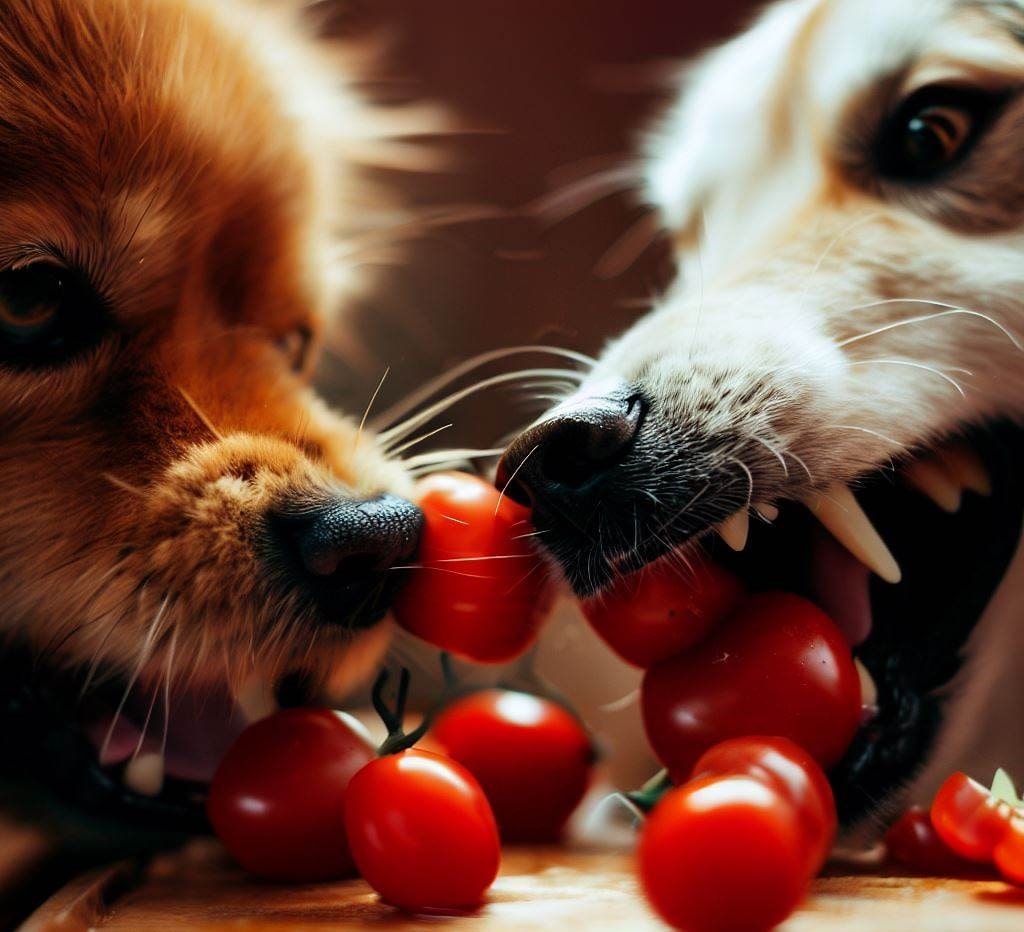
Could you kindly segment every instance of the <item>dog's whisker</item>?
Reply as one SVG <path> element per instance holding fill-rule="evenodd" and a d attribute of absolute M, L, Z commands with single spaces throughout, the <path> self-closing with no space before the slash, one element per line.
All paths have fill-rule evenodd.
<path fill-rule="evenodd" d="M 355 446 L 358 447 L 360 441 L 369 415 L 373 405 L 390 371 L 390 365 L 385 369 L 375 389 L 372 394 L 361 418 L 358 427 L 355 440 Z"/>
<path fill-rule="evenodd" d="M 516 477 L 518 473 L 530 458 L 539 448 L 541 444 L 536 444 L 523 458 L 510 475 L 500 491 L 494 510 L 494 515 L 497 515 L 506 492 Z"/>
<path fill-rule="evenodd" d="M 416 413 L 411 415 L 403 422 L 379 433 L 382 443 L 386 445 L 392 441 L 400 439 L 460 401 L 480 391 L 496 386 L 537 376 L 574 378 L 580 381 L 585 377 L 582 373 L 570 370 L 549 369 L 539 368 L 500 374 L 486 378 L 456 391 Z"/>
<path fill-rule="evenodd" d="M 417 469 L 424 466 L 429 466 L 439 462 L 449 462 L 455 460 L 487 459 L 501 455 L 504 451 L 504 447 L 496 447 L 492 448 L 455 448 L 418 454 L 407 458 L 401 461 L 410 469 Z"/>
<path fill-rule="evenodd" d="M 386 445 L 384 449 L 385 454 L 393 457 L 397 457 L 402 453 L 409 449 L 454 426 L 453 423 L 448 423 L 419 436 L 393 449 L 389 449 Z"/>
<path fill-rule="evenodd" d="M 902 359 L 876 358 L 878 359 L 856 360 L 847 364 L 851 366 L 880 365 L 889 365 L 904 366 L 929 372 L 949 383 L 963 398 L 967 397 L 965 389 L 953 378 L 946 373 L 935 367 L 916 361 Z M 954 368 L 950 371 L 956 371 L 963 374 L 972 375 L 968 370 Z"/>
<path fill-rule="evenodd" d="M 111 484 L 140 498 L 145 499 L 147 494 L 140 488 L 108 472 L 102 472 L 100 475 Z"/>
<path fill-rule="evenodd" d="M 212 422 L 200 408 L 196 402 L 183 386 L 178 385 L 177 389 L 188 405 L 211 434 L 219 441 L 224 441 L 224 436 L 217 429 Z"/>
<path fill-rule="evenodd" d="M 481 353 L 456 365 L 444 373 L 430 380 L 376 417 L 372 423 L 373 428 L 379 430 L 390 425 L 437 393 L 471 372 L 486 365 L 517 355 L 552 355 L 567 359 L 589 369 L 596 363 L 594 358 L 573 350 L 541 344 L 508 347 Z"/>

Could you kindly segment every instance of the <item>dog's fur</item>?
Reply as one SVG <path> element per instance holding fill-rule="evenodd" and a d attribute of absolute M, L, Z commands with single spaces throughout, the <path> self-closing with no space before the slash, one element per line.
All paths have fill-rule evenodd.
<path fill-rule="evenodd" d="M 256 665 L 269 673 L 295 662 L 334 668 L 348 657 L 362 673 L 381 641 L 378 633 L 363 634 L 364 650 L 355 649 L 343 626 L 316 626 L 301 595 L 267 572 L 259 554 L 261 522 L 273 503 L 329 490 L 362 498 L 409 489 L 408 477 L 355 422 L 329 411 L 308 386 L 321 326 L 338 301 L 332 271 L 352 179 L 346 144 L 366 140 L 370 118 L 343 91 L 336 53 L 306 36 L 295 4 L 232 0 L 11 0 L 0 11 L 0 269 L 42 261 L 69 266 L 85 278 L 108 309 L 109 327 L 69 362 L 49 367 L 0 367 L 0 634 L 33 647 L 47 664 L 97 665 L 126 677 L 145 667 L 155 679 L 240 680 Z"/>
<path fill-rule="evenodd" d="M 1024 360 L 1018 335 L 1024 331 L 1024 179 L 1018 160 L 1024 125 L 1024 4 L 999 0 L 786 0 L 769 8 L 748 32 L 711 53 L 685 74 L 676 103 L 647 141 L 646 194 L 672 232 L 681 271 L 678 282 L 645 318 L 607 347 L 579 397 L 597 394 L 608 381 L 641 386 L 679 447 L 692 445 L 739 474 L 740 499 L 724 502 L 717 520 L 745 501 L 804 500 L 835 482 L 847 483 L 991 418 L 1019 420 L 1024 411 Z M 923 801 L 954 765 L 981 774 L 998 764 L 1020 768 L 1024 760 L 1020 704 L 1024 558 L 1019 555 L 975 634 L 975 654 L 933 760 L 912 792 Z M 900 183 L 880 177 L 872 148 L 884 122 L 914 90 L 936 83 L 1005 94 L 1001 108 L 962 161 L 928 183 Z M 700 501 L 712 514 L 718 492 L 714 487 Z"/>

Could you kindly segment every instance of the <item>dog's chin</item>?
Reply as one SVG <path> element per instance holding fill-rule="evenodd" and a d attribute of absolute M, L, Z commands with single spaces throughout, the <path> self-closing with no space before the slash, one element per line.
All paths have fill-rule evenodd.
<path fill-rule="evenodd" d="M 117 849 L 159 847 L 188 835 L 210 831 L 204 811 L 208 785 L 224 753 L 248 724 L 277 707 L 333 704 L 364 682 L 378 665 L 390 640 L 390 624 L 384 621 L 385 609 L 372 609 L 346 625 L 335 624 L 319 630 L 316 640 L 297 634 L 290 651 L 294 660 L 275 658 L 278 672 L 272 679 L 260 668 L 230 685 L 222 669 L 188 670 L 165 688 L 161 670 L 144 668 L 137 676 L 126 677 L 92 665 L 58 666 L 43 663 L 27 646 L 9 645 L 0 653 L 0 735 L 7 750 L 0 765 L 0 792 L 13 815 L 52 825 L 55 832 L 86 848 L 102 848 L 113 838 Z M 241 668 L 252 661 L 242 657 Z"/>
<path fill-rule="evenodd" d="M 1003 423 L 968 433 L 966 442 L 982 460 L 992 483 L 990 495 L 965 492 L 958 510 L 949 514 L 904 481 L 898 469 L 885 468 L 857 483 L 857 498 L 901 567 L 903 580 L 894 586 L 871 574 L 832 539 L 802 505 L 783 504 L 778 518 L 771 523 L 752 517 L 749 540 L 745 550 L 736 554 L 707 532 L 699 542 L 706 552 L 742 577 L 753 590 L 784 590 L 804 595 L 821 605 L 846 632 L 855 654 L 871 674 L 878 692 L 877 713 L 863 724 L 845 759 L 830 773 L 844 825 L 851 826 L 882 805 L 923 768 L 957 693 L 954 681 L 964 661 L 966 643 L 1006 573 L 1021 537 L 1024 514 L 1024 429 Z M 561 566 L 579 594 L 586 595 L 680 546 L 665 535 L 620 555 L 574 555 Z"/>

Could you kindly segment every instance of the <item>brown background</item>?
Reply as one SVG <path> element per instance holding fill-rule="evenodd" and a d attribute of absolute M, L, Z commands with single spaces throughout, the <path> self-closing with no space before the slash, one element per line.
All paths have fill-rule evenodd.
<path fill-rule="evenodd" d="M 455 0 L 375 0 L 361 9 L 360 22 L 387 37 L 388 49 L 378 68 L 383 78 L 370 88 L 379 99 L 436 101 L 461 125 L 486 131 L 453 136 L 440 143 L 452 159 L 450 170 L 405 177 L 387 172 L 379 176 L 417 206 L 476 205 L 518 211 L 588 175 L 611 168 L 636 155 L 638 137 L 663 103 L 682 59 L 734 30 L 750 16 L 751 0 Z M 599 201 L 556 223 L 528 214 L 432 229 L 403 241 L 404 254 L 376 271 L 371 296 L 359 302 L 344 341 L 345 366 L 331 369 L 330 394 L 357 408 L 364 404 L 386 365 L 391 367 L 377 410 L 441 369 L 480 350 L 539 340 L 594 352 L 608 335 L 624 328 L 638 312 L 636 305 L 667 281 L 668 252 L 657 242 L 626 273 L 610 276 L 600 268 L 601 258 L 645 211 L 629 190 Z M 528 414 L 525 408 L 510 408 L 507 395 L 491 397 L 453 411 L 456 427 L 445 438 L 489 445 Z M 549 361 L 515 359 L 506 368 Z"/>

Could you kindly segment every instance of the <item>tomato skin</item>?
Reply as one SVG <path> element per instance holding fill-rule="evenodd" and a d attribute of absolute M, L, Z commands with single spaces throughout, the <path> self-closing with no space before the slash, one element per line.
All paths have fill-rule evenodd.
<path fill-rule="evenodd" d="M 1019 811 L 1011 818 L 1007 831 L 993 850 L 993 861 L 1005 880 L 1018 885 L 1024 885 L 1024 814 Z"/>
<path fill-rule="evenodd" d="M 980 863 L 991 863 L 995 849 L 1008 831 L 1013 810 L 1008 803 L 993 798 L 988 789 L 962 772 L 957 772 L 948 778 L 939 789 L 931 808 L 931 819 L 936 832 L 947 846 L 962 857 Z"/>
<path fill-rule="evenodd" d="M 351 778 L 376 756 L 372 745 L 329 709 L 286 709 L 252 724 L 238 738 L 221 761 L 208 790 L 207 813 L 217 834 L 234 858 L 250 873 L 272 880 L 308 882 L 351 875 L 355 868 L 345 835 L 344 806 Z"/>
<path fill-rule="evenodd" d="M 889 828 L 885 840 L 890 857 L 902 865 L 923 873 L 943 877 L 960 874 L 976 869 L 974 864 L 958 855 L 945 844 L 934 828 L 929 811 L 926 807 L 912 806 Z"/>
<path fill-rule="evenodd" d="M 752 777 L 780 792 L 793 805 L 809 844 L 807 871 L 810 876 L 816 875 L 827 858 L 836 836 L 838 821 L 833 794 L 825 773 L 808 753 L 788 739 L 777 737 L 746 737 L 727 740 L 713 747 L 700 758 L 694 767 L 692 779 L 713 776 L 742 775 Z"/>
<path fill-rule="evenodd" d="M 667 923 L 688 932 L 747 932 L 772 928 L 792 912 L 806 893 L 810 878 L 806 870 L 808 854 L 805 836 L 791 804 L 776 788 L 748 776 L 719 777 L 704 777 L 670 791 L 647 818 L 638 845 L 638 862 L 642 887 L 655 910 Z"/>
<path fill-rule="evenodd" d="M 580 802 L 590 781 L 593 752 L 589 737 L 576 718 L 558 704 L 542 698 L 508 690 L 492 689 L 476 692 L 455 701 L 436 718 L 430 735 L 444 753 L 464 766 L 477 778 L 492 807 L 504 842 L 518 843 L 558 841 L 569 817 Z"/>
<path fill-rule="evenodd" d="M 698 563 L 686 578 L 675 565 L 662 561 L 642 571 L 620 579 L 610 591 L 583 603 L 583 612 L 596 632 L 623 660 L 644 669 L 675 655 L 697 643 L 724 617 L 736 608 L 744 592 L 744 587 L 738 578 L 711 562 Z"/>
<path fill-rule="evenodd" d="M 812 603 L 787 593 L 754 594 L 728 622 L 692 650 L 653 667 L 645 674 L 640 695 L 647 739 L 675 782 L 687 779 L 698 757 L 710 747 L 730 737 L 765 734 L 788 738 L 805 749 L 825 769 L 835 764 L 843 756 L 859 725 L 861 712 L 860 684 L 850 651 L 836 625 Z"/>
<path fill-rule="evenodd" d="M 376 759 L 352 778 L 345 802 L 345 822 L 354 859 L 363 878 L 389 903 L 410 911 L 472 906 L 479 903 L 497 875 L 500 862 L 500 844 L 494 816 L 480 786 L 470 772 L 455 761 L 430 752 L 413 749 Z"/>
<path fill-rule="evenodd" d="M 503 495 L 485 481 L 469 474 L 437 473 L 419 482 L 416 497 L 426 519 L 414 570 L 395 602 L 394 615 L 402 627 L 441 649 L 480 663 L 501 663 L 520 655 L 532 643 L 548 606 L 548 588 L 543 562 L 530 544 L 529 510 Z"/>

